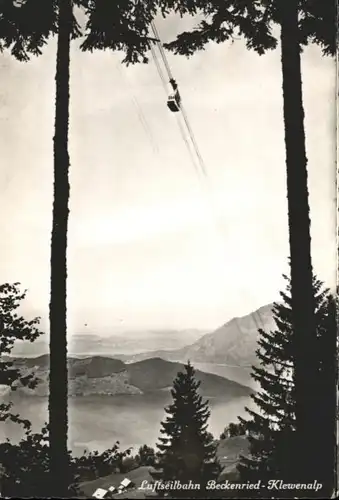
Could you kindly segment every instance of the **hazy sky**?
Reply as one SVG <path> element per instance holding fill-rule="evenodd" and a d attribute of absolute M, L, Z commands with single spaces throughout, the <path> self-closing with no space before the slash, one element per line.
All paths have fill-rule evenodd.
<path fill-rule="evenodd" d="M 154 63 L 126 68 L 120 65 L 121 55 L 108 53 L 83 54 L 74 45 L 72 50 L 70 147 L 71 163 L 71 207 L 68 260 L 68 313 L 70 333 L 77 331 L 106 332 L 116 328 L 215 328 L 232 316 L 245 314 L 276 299 L 282 285 L 281 274 L 285 272 L 288 253 L 287 213 L 280 59 L 279 50 L 262 57 L 247 51 L 241 40 L 232 44 L 212 45 L 191 59 L 168 55 L 172 71 L 178 82 L 185 107 L 208 172 L 209 184 L 200 183 L 180 132 L 176 115 L 166 107 L 166 95 Z M 50 240 L 52 197 L 52 146 L 54 107 L 55 42 L 51 42 L 43 56 L 23 65 L 1 54 L 0 121 L 1 178 L 0 217 L 1 256 L 0 263 L 1 281 L 20 281 L 28 290 L 27 309 L 48 317 Z M 323 58 L 316 47 L 306 49 L 303 58 L 303 73 L 311 204 L 314 267 L 319 277 L 332 287 L 335 282 L 335 65 L 333 60 Z M 163 39 L 171 39 L 178 27 L 175 19 L 157 24 Z"/>

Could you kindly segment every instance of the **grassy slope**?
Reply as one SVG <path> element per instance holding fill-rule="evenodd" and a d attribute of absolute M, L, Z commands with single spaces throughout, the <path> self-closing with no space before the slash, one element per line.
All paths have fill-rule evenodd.
<path fill-rule="evenodd" d="M 248 442 L 245 436 L 239 436 L 220 441 L 218 446 L 217 455 L 223 468 L 220 478 L 221 480 L 225 480 L 227 478 L 232 479 L 236 465 L 239 461 L 240 455 L 248 453 Z M 124 474 L 112 474 L 108 476 L 100 478 L 96 480 L 82 483 L 80 489 L 85 498 L 90 498 L 97 488 L 101 488 L 108 489 L 109 486 L 118 486 L 123 479 L 127 477 L 134 482 L 138 489 L 144 480 L 151 482 L 152 479 L 149 473 L 149 467 L 140 467 L 128 473 Z M 124 495 L 116 495 L 120 498 L 145 498 L 144 492 L 137 489 Z"/>

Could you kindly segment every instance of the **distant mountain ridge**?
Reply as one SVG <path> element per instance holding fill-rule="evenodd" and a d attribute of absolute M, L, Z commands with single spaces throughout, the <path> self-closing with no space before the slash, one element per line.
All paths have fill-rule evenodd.
<path fill-rule="evenodd" d="M 120 335 L 102 338 L 98 335 L 89 333 L 76 335 L 69 342 L 69 350 L 71 357 L 78 358 L 92 356 L 102 356 L 119 360 L 125 363 L 132 363 L 152 358 L 159 358 L 169 361 L 185 363 L 188 359 L 194 363 L 221 365 L 241 367 L 249 367 L 257 362 L 256 353 L 259 327 L 268 332 L 276 327 L 272 310 L 274 304 L 269 304 L 245 316 L 234 318 L 230 320 L 213 332 L 204 334 L 199 330 L 169 331 L 137 332 L 131 338 Z M 18 348 L 12 353 L 17 356 L 31 356 L 35 351 L 35 356 L 42 351 L 38 341 L 28 346 L 26 345 L 18 355 Z M 44 343 L 44 352 L 48 351 L 48 345 Z M 27 354 L 28 347 L 32 350 Z"/>
<path fill-rule="evenodd" d="M 207 332 L 196 329 L 172 330 L 161 330 L 128 331 L 116 334 L 102 336 L 98 334 L 90 332 L 79 333 L 69 336 L 68 341 L 68 350 L 73 356 L 80 355 L 94 355 L 113 356 L 116 354 L 124 354 L 131 355 L 146 351 L 159 350 L 169 350 L 175 348 L 181 347 L 194 342 Z M 47 334 L 32 343 L 26 342 L 17 342 L 12 352 L 15 357 L 34 357 L 48 353 L 49 346 L 48 344 L 49 340 Z"/>
<path fill-rule="evenodd" d="M 270 331 L 276 327 L 272 312 L 273 304 L 269 304 L 245 316 L 232 319 L 213 332 L 204 335 L 193 343 L 184 347 L 173 350 L 161 350 L 150 352 L 145 352 L 134 355 L 117 355 L 116 357 L 126 362 L 133 362 L 155 356 L 172 361 L 179 361 L 184 362 L 188 359 L 194 363 L 209 363 L 230 365 L 247 367 L 256 364 L 257 360 L 255 352 L 258 346 L 258 330 L 262 329 L 266 331 Z"/>
<path fill-rule="evenodd" d="M 166 390 L 171 387 L 176 374 L 183 368 L 183 364 L 171 362 L 158 358 L 152 358 L 134 363 L 126 364 L 120 360 L 99 356 L 93 356 L 82 359 L 68 358 L 69 382 L 69 396 L 105 395 L 117 395 L 128 394 L 133 395 Z M 230 398 L 247 396 L 252 392 L 249 388 L 220 376 L 197 370 L 197 377 L 201 382 L 201 394 L 207 397 L 222 397 Z M 32 395 L 44 397 L 48 395 L 49 359 L 48 354 L 34 358 L 12 358 L 13 364 L 21 369 L 23 373 L 35 373 L 40 382 L 34 390 L 20 387 L 16 390 L 27 395 Z"/>

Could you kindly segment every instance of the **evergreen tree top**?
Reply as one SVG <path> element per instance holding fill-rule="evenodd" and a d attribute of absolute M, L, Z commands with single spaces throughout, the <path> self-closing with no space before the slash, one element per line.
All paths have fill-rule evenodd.
<path fill-rule="evenodd" d="M 168 49 L 180 54 L 190 56 L 198 50 L 202 50 L 209 41 L 220 43 L 228 40 L 232 41 L 235 37 L 240 36 L 245 39 L 247 48 L 255 50 L 258 54 L 263 54 L 268 50 L 277 48 L 277 39 L 273 32 L 273 26 L 281 23 L 282 12 L 286 5 L 286 0 L 160 0 L 160 6 L 167 14 L 173 10 L 182 16 L 187 14 L 198 15 L 202 19 L 192 32 L 184 32 L 177 36 L 176 40 L 165 45 Z M 299 9 L 299 21 L 300 45 L 315 43 L 320 46 L 325 55 L 334 55 L 336 51 L 336 8 L 334 0 L 297 0 Z"/>
<path fill-rule="evenodd" d="M 150 25 L 156 14 L 158 5 L 158 0 L 141 1 L 123 0 L 119 1 L 93 0 L 68 0 L 76 9 L 81 9 L 86 18 L 85 29 L 81 30 L 73 11 L 71 31 L 72 38 L 84 37 L 80 48 L 85 51 L 109 49 L 122 51 L 126 54 L 123 62 L 128 63 L 147 62 L 146 54 L 149 49 L 149 43 L 156 40 L 148 34 Z M 16 59 L 24 62 L 29 61 L 31 55 L 38 56 L 42 54 L 42 50 L 51 36 L 58 33 L 58 9 L 60 1 L 67 0 L 22 0 L 18 2 L 14 0 L 0 0 L 0 52 L 7 48 Z"/>
<path fill-rule="evenodd" d="M 38 56 L 42 54 L 42 50 L 51 36 L 57 35 L 58 27 L 58 12 L 59 0 L 21 0 L 20 4 L 12 0 L 0 0 L 0 53 L 7 49 L 19 61 L 26 62 L 30 60 L 30 56 Z M 71 30 L 73 39 L 81 35 L 80 28 L 73 14 Z M 83 7 L 87 0 L 70 0 L 75 5 Z"/>
<path fill-rule="evenodd" d="M 164 46 L 178 54 L 191 55 L 196 51 L 203 49 L 210 40 L 219 43 L 241 36 L 245 39 L 247 47 L 261 54 L 277 47 L 277 39 L 273 32 L 273 24 L 280 24 L 281 12 L 285 0 L 150 0 L 122 0 L 118 1 L 94 0 L 70 0 L 74 6 L 82 9 L 88 20 L 83 34 L 73 15 L 72 38 L 83 36 L 82 50 L 108 49 L 124 51 L 125 55 L 123 62 L 127 64 L 148 61 L 147 54 L 151 43 L 157 40 L 150 33 L 151 23 L 160 11 L 164 17 L 173 12 L 178 13 L 182 16 L 186 14 L 197 15 L 201 20 L 193 31 L 181 33 L 176 40 Z M 58 25 L 58 0 L 0 0 L 0 50 L 9 49 L 14 57 L 21 61 L 28 61 L 31 55 L 40 55 L 49 37 L 57 33 Z M 317 43 L 325 54 L 334 55 L 336 48 L 336 19 L 335 2 L 331 0 L 299 0 L 299 10 L 300 44 Z"/>
<path fill-rule="evenodd" d="M 184 485 L 192 481 L 201 485 L 199 496 L 203 495 L 204 488 L 208 480 L 217 478 L 220 471 L 220 467 L 216 458 L 216 446 L 212 436 L 208 431 L 207 423 L 210 413 L 208 402 L 204 402 L 198 392 L 200 382 L 196 380 L 194 367 L 189 362 L 184 366 L 184 370 L 178 373 L 173 383 L 172 395 L 173 401 L 165 410 L 167 415 L 161 425 L 161 436 L 157 445 L 159 451 L 157 455 L 158 459 L 155 465 L 156 471 L 156 478 L 165 481 L 179 480 Z M 188 492 L 180 490 L 170 491 L 174 498 L 186 497 Z M 198 494 L 195 490 L 194 495 Z"/>
<path fill-rule="evenodd" d="M 273 308 L 276 327 L 268 332 L 260 330 L 257 355 L 260 366 L 252 368 L 252 378 L 260 384 L 260 390 L 251 396 L 256 406 L 246 410 L 249 419 L 239 418 L 240 422 L 246 428 L 250 445 L 250 456 L 242 457 L 238 468 L 242 481 L 250 480 L 252 481 L 282 478 L 286 482 L 298 483 L 296 476 L 298 455 L 295 453 L 296 407 L 297 396 L 294 381 L 294 348 L 295 338 L 292 319 L 290 280 L 285 276 L 288 281 L 287 291 L 281 294 L 283 300 L 280 304 L 276 303 Z M 335 406 L 331 398 L 331 391 L 335 390 L 333 363 L 335 356 L 334 347 L 336 336 L 335 313 L 335 301 L 322 282 L 314 277 L 313 286 L 315 305 L 317 354 L 314 360 L 316 369 L 314 379 L 309 380 L 311 390 L 318 391 L 318 403 L 314 411 L 319 417 L 319 435 L 324 437 L 323 456 L 319 459 L 318 480 L 324 484 L 330 468 L 330 457 L 327 449 L 329 440 L 326 436 L 327 430 L 322 422 L 330 422 L 331 411 L 334 414 L 334 409 L 328 409 L 331 405 Z M 286 491 L 277 491 L 275 496 L 285 498 Z M 296 492 L 291 491 L 290 495 L 295 498 Z M 322 489 L 319 494 L 325 495 Z M 312 436 L 311 443 L 316 439 Z"/>
<path fill-rule="evenodd" d="M 155 0 L 142 1 L 122 0 L 111 1 L 99 0 L 82 0 L 88 20 L 87 22 L 85 39 L 81 46 L 82 50 L 88 51 L 109 49 L 114 51 L 121 50 L 125 53 L 124 63 L 129 64 L 133 64 L 139 62 L 147 63 L 148 59 L 146 53 L 149 51 L 150 43 L 157 40 L 149 35 L 149 31 L 151 23 L 156 15 L 159 2 Z"/>
<path fill-rule="evenodd" d="M 39 0 L 29 0 L 17 6 L 12 0 L 2 0 L 0 4 L 0 48 L 1 52 L 5 49 L 10 49 L 12 55 L 20 61 L 28 61 L 30 55 L 40 55 L 42 47 L 45 45 L 50 35 L 56 32 L 57 25 L 56 8 L 56 1 L 48 0 L 43 1 Z"/>

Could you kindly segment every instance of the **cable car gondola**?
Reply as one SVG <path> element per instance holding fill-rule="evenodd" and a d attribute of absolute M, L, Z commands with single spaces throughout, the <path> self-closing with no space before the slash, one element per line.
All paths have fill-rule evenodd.
<path fill-rule="evenodd" d="M 169 96 L 167 103 L 168 108 L 173 112 L 179 112 L 180 110 L 180 108 L 176 94 L 174 94 Z"/>
<path fill-rule="evenodd" d="M 169 96 L 167 103 L 168 108 L 173 112 L 179 112 L 180 110 L 180 97 L 178 89 L 178 86 L 174 79 L 171 79 L 170 82 L 173 88 L 174 92 L 174 93 Z"/>

